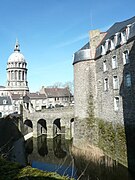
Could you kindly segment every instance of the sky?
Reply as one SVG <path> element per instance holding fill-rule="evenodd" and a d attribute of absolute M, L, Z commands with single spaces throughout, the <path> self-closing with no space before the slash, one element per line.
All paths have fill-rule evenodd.
<path fill-rule="evenodd" d="M 27 62 L 27 66 L 28 70 L 27 77 L 29 88 L 32 93 L 40 90 L 42 86 L 50 86 L 58 82 L 64 83 L 69 82 L 73 82 L 73 54 L 77 51 L 89 41 L 89 30 L 99 29 L 105 31 L 116 22 L 119 22 L 135 16 L 135 0 L 112 0 L 114 1 L 106 0 L 37 0 L 0 0 L 0 85 L 6 86 L 7 77 L 6 70 L 8 58 L 13 51 L 16 39 L 17 38 L 19 42 L 21 52 L 24 56 Z"/>

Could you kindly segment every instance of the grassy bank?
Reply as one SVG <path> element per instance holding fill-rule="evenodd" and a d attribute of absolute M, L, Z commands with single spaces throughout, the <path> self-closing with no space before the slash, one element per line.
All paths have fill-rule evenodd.
<path fill-rule="evenodd" d="M 67 180 L 71 179 L 67 177 L 61 176 L 59 174 L 50 172 L 46 172 L 33 168 L 29 166 L 25 167 L 23 167 L 17 163 L 13 163 L 8 161 L 3 160 L 5 159 L 0 159 L 0 180 Z"/>

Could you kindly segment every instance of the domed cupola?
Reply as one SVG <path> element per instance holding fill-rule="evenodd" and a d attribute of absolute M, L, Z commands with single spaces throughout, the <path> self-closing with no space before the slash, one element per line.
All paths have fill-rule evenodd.
<path fill-rule="evenodd" d="M 14 52 L 9 56 L 8 61 L 9 65 L 10 63 L 19 62 L 26 63 L 25 59 L 23 55 L 23 54 L 20 53 L 20 46 L 18 42 L 18 40 L 16 40 L 15 49 L 14 47 Z"/>
<path fill-rule="evenodd" d="M 27 67 L 26 69 L 27 64 L 25 59 L 22 53 L 20 53 L 20 46 L 18 40 L 16 40 L 14 51 L 9 57 L 8 59 L 7 66 L 7 88 L 14 93 L 21 94 L 22 94 L 29 90 L 28 88 L 27 75 Z"/>

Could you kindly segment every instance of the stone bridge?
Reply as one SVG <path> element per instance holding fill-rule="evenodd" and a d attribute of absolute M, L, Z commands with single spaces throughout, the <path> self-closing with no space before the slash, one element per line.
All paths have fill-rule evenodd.
<path fill-rule="evenodd" d="M 37 112 L 38 111 L 31 112 L 25 109 L 23 109 L 23 130 L 23 134 L 25 135 L 29 133 L 33 132 L 33 137 L 37 137 L 43 134 L 47 134 L 47 138 L 52 138 L 58 135 L 59 134 L 65 134 L 65 138 L 67 139 L 71 139 L 73 137 L 74 129 L 74 107 L 70 106 L 68 107 L 62 107 L 50 109 L 45 109 L 41 111 Z"/>

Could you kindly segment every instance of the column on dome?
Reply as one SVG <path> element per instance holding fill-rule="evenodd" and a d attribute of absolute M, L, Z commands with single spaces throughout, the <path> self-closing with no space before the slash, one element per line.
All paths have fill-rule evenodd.
<path fill-rule="evenodd" d="M 9 81 L 9 72 L 8 70 L 7 77 L 7 81 Z"/>
<path fill-rule="evenodd" d="M 22 71 L 21 69 L 21 74 L 20 79 L 22 82 Z"/>
<path fill-rule="evenodd" d="M 22 71 L 22 79 L 24 82 L 24 71 Z"/>
<path fill-rule="evenodd" d="M 20 82 L 21 78 L 21 71 L 19 69 L 18 74 L 18 79 Z"/>
<path fill-rule="evenodd" d="M 17 80 L 17 70 L 15 70 L 15 80 Z"/>

